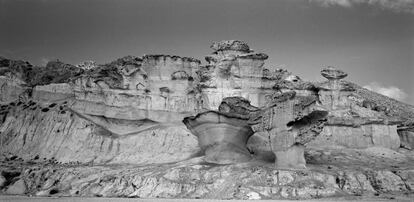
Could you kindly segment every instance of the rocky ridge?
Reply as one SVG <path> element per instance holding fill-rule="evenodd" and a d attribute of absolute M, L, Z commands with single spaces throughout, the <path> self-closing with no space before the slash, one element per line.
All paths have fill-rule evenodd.
<path fill-rule="evenodd" d="M 52 60 L 44 67 L 36 67 L 27 62 L 0 58 L 0 101 L 1 173 L 4 179 L 0 188 L 4 193 L 46 195 L 81 196 L 193 198 L 254 199 L 297 199 L 352 195 L 379 194 L 408 194 L 412 192 L 413 175 L 411 161 L 414 144 L 413 128 L 414 112 L 413 107 L 389 98 L 376 94 L 344 80 L 346 73 L 333 67 L 324 68 L 321 73 L 328 81 L 320 83 L 304 81 L 286 70 L 272 68 L 265 65 L 267 54 L 255 53 L 245 42 L 234 40 L 212 43 L 213 53 L 206 57 L 207 65 L 194 58 L 166 55 L 127 56 L 103 65 L 87 62 L 76 66 Z M 49 176 L 51 186 L 43 187 L 45 175 Z M 272 183 L 261 174 L 277 176 Z M 285 177 L 291 179 L 286 183 L 279 180 Z M 87 177 L 92 172 L 100 174 Z M 187 171 L 192 176 L 183 176 Z"/>

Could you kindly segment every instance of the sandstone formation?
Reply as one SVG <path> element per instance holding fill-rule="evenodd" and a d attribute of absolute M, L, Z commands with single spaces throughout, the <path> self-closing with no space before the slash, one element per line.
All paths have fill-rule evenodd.
<path fill-rule="evenodd" d="M 400 137 L 401 147 L 403 147 L 409 149 L 414 149 L 414 131 L 412 130 L 400 130 L 402 131 L 398 131 L 399 139 Z"/>
<path fill-rule="evenodd" d="M 21 195 L 25 194 L 27 190 L 26 189 L 26 185 L 24 180 L 23 179 L 19 179 L 19 180 L 15 182 L 10 186 L 7 189 L 5 193 L 11 195 Z"/>
<path fill-rule="evenodd" d="M 205 160 L 210 163 L 223 164 L 246 162 L 251 160 L 251 156 L 246 147 L 247 140 L 254 133 L 248 124 L 246 119 L 242 119 L 234 116 L 230 113 L 224 113 L 213 111 L 208 111 L 199 114 L 193 117 L 187 117 L 182 121 L 192 133 L 197 136 L 200 147 L 206 156 Z"/>
<path fill-rule="evenodd" d="M 97 66 L 96 62 L 89 60 L 91 61 L 85 61 L 75 66 L 79 68 L 80 68 L 84 70 L 90 70 L 98 67 L 98 64 Z"/>
<path fill-rule="evenodd" d="M 24 162 L 20 160 L 7 160 L 0 163 L 0 172 L 11 186 L 20 179 L 27 185 L 26 194 L 34 196 L 42 196 L 65 197 L 71 196 L 80 197 L 118 197 L 141 198 L 177 198 L 200 199 L 269 199 L 273 200 L 280 199 L 317 199 L 330 197 L 326 200 L 346 199 L 357 200 L 363 200 L 365 196 L 376 197 L 370 200 L 377 201 L 395 199 L 409 201 L 414 187 L 414 173 L 412 157 L 407 159 L 399 155 L 388 153 L 373 156 L 367 151 L 345 150 L 313 150 L 308 153 L 307 158 L 312 165 L 311 169 L 298 171 L 276 169 L 273 165 L 263 164 L 256 162 L 217 166 L 213 164 L 201 163 L 195 160 L 171 164 L 140 166 L 128 165 L 109 166 L 80 164 L 62 164 L 54 162 L 45 162 L 39 159 Z"/>
<path fill-rule="evenodd" d="M 264 77 L 264 62 L 268 57 L 266 54 L 253 52 L 246 43 L 239 41 L 232 40 L 230 41 L 225 41 L 215 42 L 211 47 L 214 51 L 212 55 L 206 56 L 207 65 L 200 68 L 198 72 L 200 81 L 203 108 L 210 109 L 217 109 L 224 97 L 240 96 L 244 97 L 251 101 L 253 105 L 260 106 L 264 104 L 266 94 L 268 94 L 272 91 L 271 86 L 266 85 L 267 81 Z"/>
<path fill-rule="evenodd" d="M 73 109 L 90 115 L 121 119 L 136 120 L 148 119 L 160 122 L 179 122 L 186 114 L 190 115 L 198 110 L 198 101 L 194 81 L 195 70 L 200 66 L 200 61 L 191 58 L 165 55 L 146 55 L 141 58 L 131 56 L 119 59 L 100 68 L 94 69 L 76 80 L 73 88 L 76 101 L 72 107 Z"/>
<path fill-rule="evenodd" d="M 411 197 L 414 189 L 413 172 L 414 107 L 375 93 L 345 80 L 348 73 L 332 67 L 325 68 L 320 73 L 328 80 L 324 82 L 308 82 L 284 69 L 278 69 L 264 63 L 269 56 L 255 52 L 243 41 L 231 40 L 212 43 L 213 53 L 205 58 L 206 64 L 194 58 L 168 55 L 125 56 L 107 64 L 99 64 L 89 61 L 75 66 L 58 60 L 49 62 L 44 68 L 27 62 L 0 58 L 0 194 L 22 194 L 40 196 L 85 196 L 165 198 L 268 199 L 307 199 L 325 197 L 372 195 L 396 197 L 404 193 Z"/>
<path fill-rule="evenodd" d="M 145 99 L 151 99 L 151 93 L 147 91 L 131 90 L 123 86 L 129 82 L 136 82 L 132 77 L 140 78 L 140 74 L 133 72 L 145 61 L 145 68 L 151 68 L 150 64 L 156 64 L 154 57 L 146 56 L 144 60 L 136 57 L 127 57 L 119 59 L 110 64 L 104 65 L 85 71 L 58 61 L 49 62 L 46 67 L 34 67 L 26 62 L 7 60 L 4 64 L 9 66 L 1 68 L 6 72 L 0 79 L 4 84 L 0 95 L 6 95 L 2 102 L 0 115 L 2 152 L 8 152 L 28 159 L 37 156 L 44 158 L 54 158 L 61 162 L 127 163 L 142 164 L 161 163 L 179 161 L 198 155 L 199 149 L 196 138 L 191 135 L 184 125 L 176 124 L 171 124 L 168 122 L 180 122 L 185 113 L 181 114 L 183 103 L 176 100 L 182 100 L 186 97 L 162 96 L 160 90 L 157 86 L 162 82 L 154 82 L 155 99 L 169 100 L 169 106 L 165 104 L 159 104 L 160 111 L 152 110 L 151 101 L 146 106 Z M 180 68 L 180 58 L 174 57 L 176 61 L 175 65 Z M 43 80 L 54 74 L 59 75 L 48 80 Z M 72 72 L 67 75 L 62 74 L 68 71 Z M 123 78 L 124 74 L 133 76 Z M 163 110 L 170 107 L 171 111 Z M 181 66 L 187 68 L 186 63 Z M 175 95 L 175 91 L 168 94 Z M 186 61 L 192 64 L 194 61 Z M 143 104 L 137 105 L 137 101 Z M 186 82 L 181 80 L 177 82 Z"/>
<path fill-rule="evenodd" d="M 114 164 L 123 163 L 146 164 L 172 162 L 184 160 L 195 156 L 199 151 L 196 138 L 181 126 L 172 126 L 153 123 L 149 125 L 145 122 L 103 118 L 97 120 L 71 110 L 68 103 L 62 102 L 44 105 L 36 102 L 30 101 L 26 102 L 11 103 L 7 105 L 2 105 L 0 114 L 6 114 L 0 121 L 1 142 L 2 146 L 0 150 L 3 154 L 10 153 L 28 160 L 37 157 L 50 159 L 54 158 L 60 162 L 77 162 L 110 163 Z M 142 128 L 140 132 L 135 130 Z"/>
<path fill-rule="evenodd" d="M 319 99 L 324 107 L 329 109 L 329 116 L 320 136 L 313 141 L 311 145 L 318 147 L 324 146 L 337 147 L 362 148 L 366 148 L 374 146 L 379 146 L 396 150 L 400 147 L 400 139 L 397 133 L 397 126 L 403 122 L 400 118 L 388 115 L 382 111 L 377 111 L 360 104 L 368 102 L 356 92 L 356 88 L 350 83 L 341 80 L 348 75 L 342 71 L 331 67 L 322 70 L 321 73 L 329 81 L 319 84 Z"/>
<path fill-rule="evenodd" d="M 297 96 L 295 90 L 283 93 L 277 93 L 272 98 L 273 100 L 265 107 L 260 109 L 252 106 L 247 101 L 242 98 L 230 98 L 225 99 L 222 105 L 227 106 L 219 108 L 235 114 L 240 114 L 239 116 L 249 120 L 248 122 L 255 132 L 265 132 L 267 136 L 271 150 L 276 156 L 276 166 L 279 168 L 305 168 L 306 162 L 304 156 L 304 145 L 311 141 L 321 132 L 324 123 L 324 119 L 328 113 L 316 103 L 318 97 L 314 96 Z"/>

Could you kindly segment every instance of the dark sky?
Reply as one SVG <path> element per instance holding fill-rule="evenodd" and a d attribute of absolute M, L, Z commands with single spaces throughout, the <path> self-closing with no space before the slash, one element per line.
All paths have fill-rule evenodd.
<path fill-rule="evenodd" d="M 23 59 L 35 64 L 42 64 L 50 60 L 58 58 L 62 61 L 74 64 L 87 60 L 93 60 L 99 63 L 105 63 L 126 55 L 140 55 L 155 53 L 195 57 L 201 60 L 212 51 L 209 47 L 213 41 L 228 39 L 244 40 L 255 50 L 270 55 L 266 65 L 283 67 L 305 79 L 314 80 L 322 80 L 318 70 L 328 65 L 335 66 L 349 73 L 348 79 L 414 105 L 414 9 L 405 9 L 413 4 L 411 0 L 401 0 L 408 5 L 399 6 L 393 5 L 401 1 L 392 0 L 390 4 L 379 3 L 365 4 L 355 0 L 342 0 L 335 4 L 328 0 L 173 0 L 0 0 L 0 55 L 15 59 Z"/>

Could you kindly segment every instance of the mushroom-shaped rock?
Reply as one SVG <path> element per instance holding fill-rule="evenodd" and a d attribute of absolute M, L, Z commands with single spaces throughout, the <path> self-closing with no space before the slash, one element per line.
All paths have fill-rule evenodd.
<path fill-rule="evenodd" d="M 340 80 L 346 77 L 347 77 L 348 74 L 343 71 L 331 66 L 328 66 L 328 67 L 321 70 L 321 74 L 324 78 L 328 79 L 328 81 L 323 83 L 319 86 L 320 89 L 325 90 L 331 90 L 348 91 L 352 91 L 355 89 L 346 82 Z"/>
<path fill-rule="evenodd" d="M 216 51 L 220 51 L 229 50 L 245 52 L 249 52 L 251 51 L 249 47 L 245 42 L 237 40 L 221 40 L 223 41 L 215 42 L 210 47 Z"/>
<path fill-rule="evenodd" d="M 247 120 L 240 117 L 235 117 L 230 114 L 213 111 L 207 111 L 191 117 L 184 118 L 183 122 L 192 133 L 193 134 L 198 137 L 199 144 L 202 150 L 205 154 L 205 160 L 210 163 L 221 164 L 227 164 L 250 161 L 251 157 L 250 152 L 246 149 L 246 144 L 249 138 L 253 133 L 251 127 L 247 124 Z"/>
<path fill-rule="evenodd" d="M 319 94 L 320 100 L 325 106 L 329 106 L 330 110 L 335 110 L 344 108 L 348 108 L 349 102 L 347 98 L 355 89 L 350 83 L 345 81 L 341 80 L 347 76 L 347 73 L 330 66 L 321 70 L 321 75 L 329 80 L 318 84 L 317 88 L 320 89 Z"/>
<path fill-rule="evenodd" d="M 341 70 L 334 68 L 336 67 L 329 66 L 328 67 L 321 70 L 321 75 L 329 80 L 339 80 L 345 78 L 348 74 Z"/>

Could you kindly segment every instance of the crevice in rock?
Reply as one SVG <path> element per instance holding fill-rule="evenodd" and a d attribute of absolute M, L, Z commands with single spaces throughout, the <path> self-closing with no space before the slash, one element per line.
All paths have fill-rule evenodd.
<path fill-rule="evenodd" d="M 18 178 L 21 174 L 21 172 L 9 171 L 2 171 L 1 174 L 6 180 L 6 181 L 3 186 L 4 187 L 6 187 L 11 184 L 18 180 Z"/>
<path fill-rule="evenodd" d="M 404 184 L 407 190 L 410 191 L 414 191 L 412 190 L 411 189 L 409 185 L 408 185 L 406 181 L 408 180 L 404 178 L 398 173 L 400 172 L 393 170 L 395 171 L 391 171 L 392 173 L 399 177 L 402 181 L 403 183 L 404 181 Z"/>
<path fill-rule="evenodd" d="M 345 185 L 346 181 L 344 177 L 345 176 L 336 176 L 335 181 L 338 186 L 342 191 Z"/>
<path fill-rule="evenodd" d="M 377 181 L 376 177 L 376 173 L 373 171 L 366 171 L 365 174 L 371 185 L 377 193 L 381 193 L 382 191 L 381 182 Z"/>

